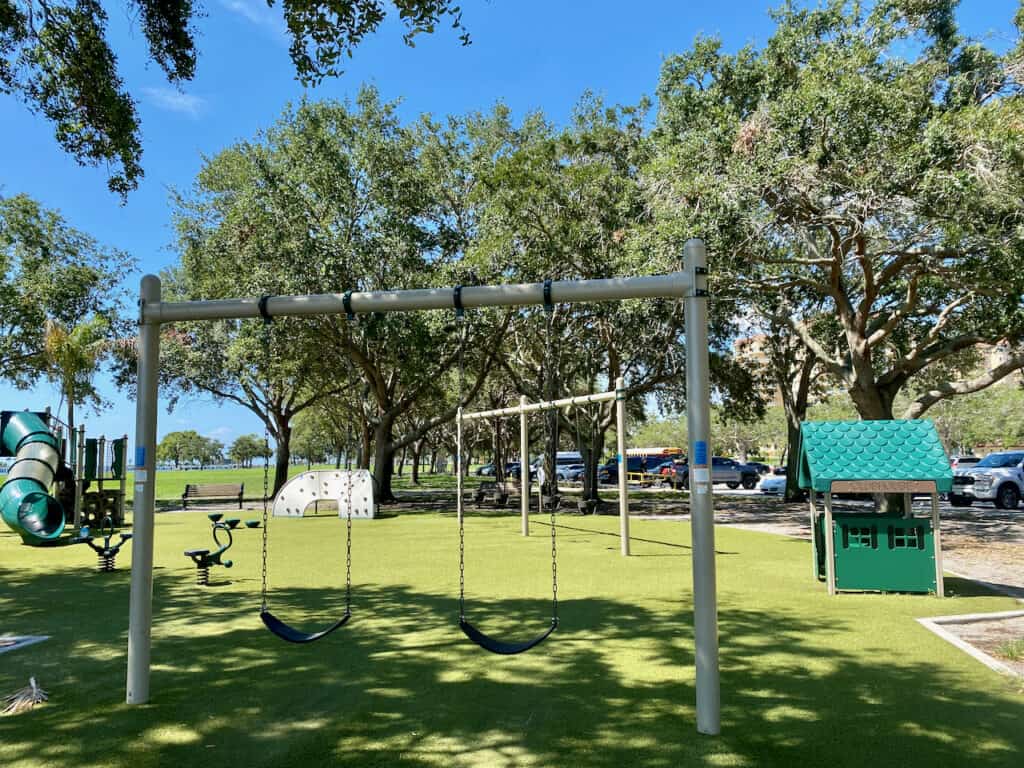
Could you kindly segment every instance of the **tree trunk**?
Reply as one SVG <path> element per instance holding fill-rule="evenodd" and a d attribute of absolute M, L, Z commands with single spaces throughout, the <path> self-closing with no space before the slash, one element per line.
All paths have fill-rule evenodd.
<path fill-rule="evenodd" d="M 803 417 L 794 414 L 792 418 L 787 413 L 787 442 L 786 479 L 785 502 L 792 503 L 803 501 L 804 493 L 799 487 L 799 448 L 800 426 Z"/>
<path fill-rule="evenodd" d="M 383 418 L 375 427 L 373 436 L 374 450 L 373 476 L 376 500 L 381 503 L 395 502 L 392 486 L 392 479 L 394 471 L 393 422 Z"/>
<path fill-rule="evenodd" d="M 415 485 L 419 485 L 420 482 L 419 477 L 421 456 L 424 445 L 422 441 L 413 443 L 412 452 L 413 456 L 411 482 Z"/>
<path fill-rule="evenodd" d="M 585 476 L 586 483 L 584 493 L 586 499 L 591 500 L 600 501 L 598 478 L 598 467 L 604 448 L 604 432 L 600 429 L 596 429 L 593 435 L 593 439 L 591 443 L 590 452 L 586 465 Z"/>
<path fill-rule="evenodd" d="M 876 386 L 866 387 L 854 385 L 848 391 L 858 413 L 863 420 L 888 420 L 893 419 L 893 402 L 895 394 Z"/>
<path fill-rule="evenodd" d="M 370 469 L 370 455 L 372 444 L 372 433 L 369 425 L 364 419 L 361 426 L 361 440 L 357 458 L 358 469 Z"/>
<path fill-rule="evenodd" d="M 397 471 L 397 476 L 402 477 L 406 461 L 407 453 L 407 448 L 403 446 L 400 456 Z"/>
<path fill-rule="evenodd" d="M 67 401 L 67 418 L 68 440 L 75 440 L 75 414 L 74 399 L 70 390 L 66 393 Z"/>
<path fill-rule="evenodd" d="M 276 441 L 274 481 L 272 495 L 276 496 L 288 479 L 288 474 L 291 458 L 290 446 L 291 430 L 287 418 L 282 416 L 275 419 L 277 428 L 274 436 Z"/>

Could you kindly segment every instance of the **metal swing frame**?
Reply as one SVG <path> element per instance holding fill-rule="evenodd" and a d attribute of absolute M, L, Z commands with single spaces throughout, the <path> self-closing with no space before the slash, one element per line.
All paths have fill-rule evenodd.
<path fill-rule="evenodd" d="M 697 731 L 716 735 L 720 729 L 720 696 L 713 510 L 710 483 L 710 411 L 707 303 L 707 263 L 704 242 L 692 238 L 683 247 L 683 270 L 670 274 L 622 278 L 553 281 L 550 285 L 550 298 L 559 304 L 653 298 L 674 298 L 684 302 L 686 322 L 686 370 L 692 529 Z M 144 275 L 140 284 L 134 483 L 134 542 L 129 613 L 126 703 L 143 704 L 150 700 L 156 437 L 159 394 L 159 354 L 161 326 L 176 322 L 260 317 L 259 297 L 179 302 L 162 302 L 161 280 L 156 275 Z M 452 288 L 268 297 L 262 308 L 271 317 L 453 309 Z M 465 308 L 544 304 L 544 283 L 462 287 L 461 302 Z"/>

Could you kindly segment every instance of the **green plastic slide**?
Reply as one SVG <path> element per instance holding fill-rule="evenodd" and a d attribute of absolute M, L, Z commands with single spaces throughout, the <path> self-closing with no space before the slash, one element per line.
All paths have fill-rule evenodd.
<path fill-rule="evenodd" d="M 27 545 L 42 545 L 57 539 L 63 531 L 65 522 L 64 508 L 49 492 L 60 461 L 57 440 L 40 417 L 32 412 L 18 412 L 12 414 L 3 429 L 0 439 L 5 449 L 15 456 L 5 481 L 0 488 L 0 516 L 9 527 L 18 533 Z"/>

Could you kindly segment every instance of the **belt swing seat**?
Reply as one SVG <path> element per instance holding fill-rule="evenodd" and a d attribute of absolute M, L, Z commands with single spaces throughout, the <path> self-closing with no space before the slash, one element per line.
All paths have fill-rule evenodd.
<path fill-rule="evenodd" d="M 538 646 L 552 634 L 558 626 L 556 535 L 555 518 L 556 505 L 549 503 L 552 553 L 552 615 L 550 624 L 547 629 L 535 637 L 524 641 L 508 641 L 498 639 L 481 631 L 468 620 L 465 610 L 465 581 L 464 504 L 462 490 L 462 408 L 465 374 L 464 355 L 467 333 L 461 298 L 462 285 L 454 288 L 454 303 L 457 323 L 460 328 L 458 395 L 459 410 L 457 417 L 456 463 L 457 475 L 457 514 L 459 530 L 459 558 L 460 576 L 459 599 L 459 627 L 468 639 L 485 650 L 500 655 L 517 655 Z M 550 377 L 551 339 L 551 318 L 554 308 L 551 302 L 551 280 L 546 280 L 544 286 L 544 306 L 546 323 L 545 378 Z M 529 468 L 526 464 L 527 457 L 521 457 L 524 464 L 522 472 L 524 493 L 528 493 Z M 548 422 L 548 436 L 550 441 L 554 433 L 551 418 L 557 419 L 557 412 L 551 411 Z M 554 382 L 548 378 L 549 388 Z"/>
<path fill-rule="evenodd" d="M 260 619 L 270 632 L 284 641 L 296 644 L 306 644 L 322 639 L 346 624 L 351 617 L 351 554 L 352 532 L 352 475 L 348 475 L 348 506 L 346 536 L 346 563 L 345 612 L 338 620 L 324 628 L 313 632 L 306 632 L 288 624 L 270 611 L 268 600 L 268 571 L 267 567 L 269 514 L 269 456 L 264 456 L 262 530 L 262 581 Z M 264 354 L 269 367 L 270 357 L 270 329 L 272 319 L 267 312 L 266 305 L 269 296 L 262 296 L 259 302 L 259 310 L 264 322 L 263 345 Z M 265 441 L 269 446 L 269 427 L 265 431 Z"/>

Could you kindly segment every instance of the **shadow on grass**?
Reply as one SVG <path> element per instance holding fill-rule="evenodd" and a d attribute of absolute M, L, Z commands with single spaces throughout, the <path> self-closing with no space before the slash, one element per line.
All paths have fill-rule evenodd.
<path fill-rule="evenodd" d="M 926 661 L 909 661 L 905 649 L 888 655 L 825 650 L 826 639 L 849 628 L 833 617 L 819 623 L 782 612 L 730 607 L 721 610 L 723 734 L 718 740 L 698 736 L 694 730 L 692 614 L 673 602 L 656 611 L 617 600 L 587 599 L 563 601 L 561 628 L 533 653 L 517 657 L 492 657 L 467 641 L 456 628 L 456 599 L 410 588 L 357 587 L 351 624 L 313 646 L 291 646 L 272 637 L 258 622 L 256 595 L 196 590 L 179 578 L 156 577 L 153 703 L 140 708 L 122 705 L 129 574 L 121 571 L 100 580 L 84 576 L 0 571 L 0 615 L 23 631 L 53 635 L 55 639 L 23 651 L 16 672 L 33 671 L 53 694 L 52 704 L 17 718 L 0 718 L 0 764 L 71 768 L 92 765 L 395 766 L 405 768 L 431 765 L 676 766 L 734 761 L 747 765 L 1007 766 L 1018 762 L 1024 745 L 1024 705 L 960 684 L 955 674 L 939 672 Z M 304 627 L 326 624 L 344 610 L 341 591 L 289 589 L 275 592 L 274 608 L 287 620 Z M 471 601 L 471 619 L 489 633 L 530 633 L 510 616 L 545 622 L 543 601 Z M 4 686 L 22 685 L 7 668 L 0 673 Z"/>

